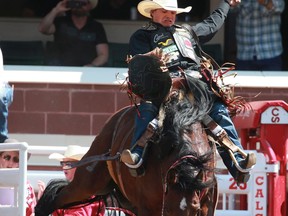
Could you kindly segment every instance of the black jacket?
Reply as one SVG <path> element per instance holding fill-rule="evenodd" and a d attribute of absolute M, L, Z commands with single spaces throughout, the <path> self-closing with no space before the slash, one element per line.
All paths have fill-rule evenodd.
<path fill-rule="evenodd" d="M 146 53 L 158 47 L 163 49 L 164 53 L 169 53 L 170 56 L 173 56 L 170 64 L 174 64 L 178 62 L 191 62 L 196 64 L 200 64 L 190 59 L 186 58 L 180 53 L 173 35 L 178 28 L 182 28 L 183 27 L 178 25 L 174 25 L 171 27 L 164 27 L 160 24 L 152 22 L 149 22 L 147 25 L 138 30 L 131 36 L 129 44 L 130 54 L 133 56 L 137 54 L 141 54 Z M 223 25 L 229 11 L 230 5 L 224 0 L 220 4 L 218 8 L 212 12 L 210 16 L 205 19 L 201 22 L 191 27 L 197 36 L 200 44 L 205 43 L 212 39 L 215 34 Z M 197 53 L 197 48 L 195 38 L 192 38 L 191 43 Z"/>

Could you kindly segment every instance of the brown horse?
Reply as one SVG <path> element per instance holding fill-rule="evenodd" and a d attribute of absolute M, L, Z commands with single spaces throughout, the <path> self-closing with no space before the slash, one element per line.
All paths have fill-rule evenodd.
<path fill-rule="evenodd" d="M 132 177 L 128 167 L 120 161 L 119 152 L 129 147 L 133 133 L 134 117 L 136 113 L 136 109 L 132 107 L 127 107 L 119 111 L 108 120 L 93 142 L 88 152 L 79 163 L 73 181 L 66 186 L 58 187 L 55 182 L 48 186 L 44 192 L 35 209 L 35 216 L 45 216 L 59 208 L 66 208 L 94 194 L 104 194 L 116 186 L 124 197 L 130 202 L 128 207 L 123 202 L 123 207 L 133 210 L 136 215 L 143 216 L 158 216 L 162 215 L 171 216 L 214 215 L 215 208 L 217 201 L 217 186 L 214 173 L 215 161 L 215 144 L 208 141 L 207 135 L 200 120 L 209 110 L 211 102 L 205 90 L 196 79 L 189 78 L 190 89 L 186 90 L 188 85 L 178 85 L 178 89 L 173 91 L 169 100 L 164 103 L 159 113 L 159 127 L 149 142 L 144 164 L 146 173 L 140 177 Z M 190 93 L 191 87 L 196 93 L 194 99 Z M 54 192 L 50 191 L 51 187 Z M 93 158 L 95 162 L 91 162 Z"/>

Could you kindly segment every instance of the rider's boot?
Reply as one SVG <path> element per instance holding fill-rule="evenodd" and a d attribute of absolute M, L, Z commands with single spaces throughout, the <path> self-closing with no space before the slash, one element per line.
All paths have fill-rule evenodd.
<path fill-rule="evenodd" d="M 215 137 L 217 137 L 220 144 L 223 149 L 220 149 L 220 147 L 217 147 L 218 151 L 224 162 L 224 163 L 231 174 L 234 178 L 237 183 L 237 184 L 244 183 L 248 182 L 250 175 L 251 168 L 256 164 L 256 156 L 253 152 L 245 153 L 241 145 L 236 145 L 230 138 L 227 133 L 223 128 L 220 133 L 221 134 Z"/>
<path fill-rule="evenodd" d="M 155 119 L 149 123 L 144 133 L 132 148 L 131 152 L 129 149 L 124 150 L 121 155 L 121 161 L 125 163 L 128 167 L 133 168 L 138 168 L 143 162 L 143 161 L 142 157 L 143 153 L 145 146 L 146 148 L 147 142 L 153 135 L 157 127 L 157 120 Z"/>
<path fill-rule="evenodd" d="M 252 167 L 256 164 L 256 155 L 252 152 L 247 154 L 246 158 L 244 158 L 241 154 L 237 152 L 233 154 L 239 166 L 240 167 L 237 167 L 231 158 L 231 153 L 227 152 L 230 151 L 226 149 L 222 146 L 217 146 L 217 149 L 221 157 L 229 172 L 233 177 L 238 185 L 241 183 L 247 183 L 250 177 L 250 171 Z"/>
<path fill-rule="evenodd" d="M 256 164 L 256 156 L 253 152 L 248 154 L 243 151 L 243 147 L 239 141 L 236 130 L 230 118 L 226 112 L 226 107 L 224 111 L 223 108 L 221 115 L 214 115 L 214 120 L 208 115 L 203 119 L 203 123 L 207 126 L 214 135 L 219 142 L 219 145 L 217 145 L 217 149 L 222 159 L 228 170 L 238 184 L 245 183 L 249 180 L 251 168 Z M 218 121 L 218 125 L 215 121 L 216 118 Z"/>
<path fill-rule="evenodd" d="M 247 170 L 251 169 L 256 163 L 256 157 L 254 153 L 248 153 L 246 158 L 244 159 L 238 159 L 237 161 L 239 165 L 242 169 Z M 247 183 L 250 177 L 250 171 L 246 172 L 242 172 L 239 170 L 237 170 L 236 175 L 234 178 L 238 185 L 241 183 Z"/>

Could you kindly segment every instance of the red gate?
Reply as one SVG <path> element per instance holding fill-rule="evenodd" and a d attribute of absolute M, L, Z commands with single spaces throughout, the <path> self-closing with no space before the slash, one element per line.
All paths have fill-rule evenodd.
<path fill-rule="evenodd" d="M 279 164 L 279 171 L 275 173 L 267 173 L 268 182 L 267 186 L 268 193 L 267 204 L 268 202 L 267 211 L 267 215 L 272 216 L 286 216 L 288 212 L 287 209 L 288 204 L 287 197 L 286 184 L 288 184 L 287 179 L 288 143 L 288 104 L 283 101 L 260 101 L 250 102 L 251 109 L 244 112 L 236 116 L 233 120 L 238 131 L 244 149 L 251 150 L 256 150 L 262 153 L 266 156 L 267 164 Z M 242 204 L 244 209 L 247 202 L 243 200 Z M 258 192 L 256 196 L 261 196 L 261 191 Z M 255 208 L 263 208 L 260 206 L 255 206 Z M 256 216 L 263 215 L 260 214 Z"/>

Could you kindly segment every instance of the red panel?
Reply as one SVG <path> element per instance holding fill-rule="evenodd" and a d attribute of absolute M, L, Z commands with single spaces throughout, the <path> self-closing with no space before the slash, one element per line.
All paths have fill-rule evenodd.
<path fill-rule="evenodd" d="M 278 100 L 274 100 L 276 101 L 254 101 L 249 103 L 251 107 L 251 109 L 244 111 L 246 112 L 241 113 L 233 118 L 233 121 L 237 129 L 250 128 L 256 128 L 260 126 L 260 123 L 261 115 L 268 107 L 275 106 L 280 106 L 284 108 L 284 109 L 288 111 L 288 103 L 287 105 L 284 101 Z"/>
<path fill-rule="evenodd" d="M 268 188 L 268 210 L 267 215 L 270 216 L 286 216 L 287 214 L 287 210 L 286 201 L 287 197 L 286 192 L 286 183 L 285 176 L 281 176 L 270 174 L 268 177 L 268 183 L 269 181 Z"/>

